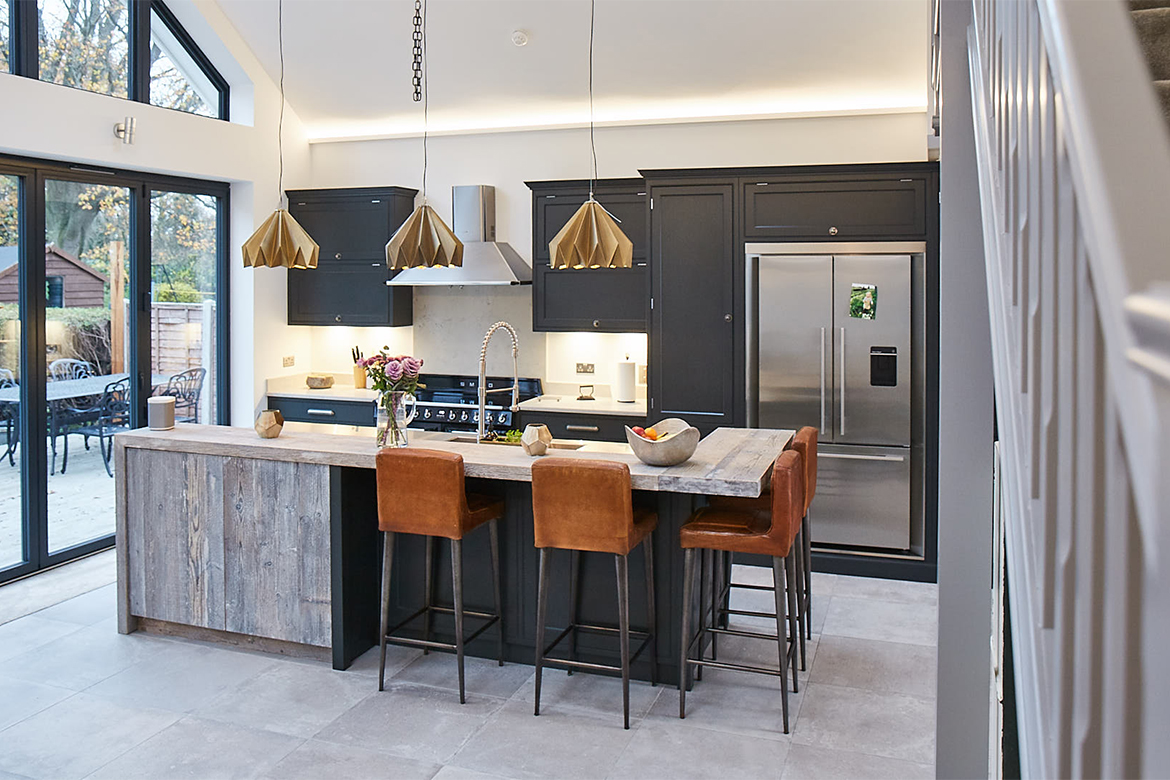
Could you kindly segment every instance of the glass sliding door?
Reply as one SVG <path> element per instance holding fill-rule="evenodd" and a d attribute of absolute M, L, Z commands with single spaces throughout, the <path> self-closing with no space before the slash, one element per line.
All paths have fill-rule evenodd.
<path fill-rule="evenodd" d="M 45 238 L 44 269 L 46 302 L 44 320 L 48 414 L 48 546 L 50 554 L 109 536 L 114 533 L 114 485 L 112 477 L 112 435 L 128 426 L 130 379 L 135 370 L 134 352 L 127 349 L 128 316 L 126 274 L 131 236 L 131 187 L 56 179 L 47 179 L 44 191 Z"/>
<path fill-rule="evenodd" d="M 0 560 L 0 572 L 28 561 L 28 549 L 23 518 L 22 452 L 19 443 L 22 416 L 20 399 L 21 365 L 21 324 L 19 292 L 21 238 L 21 178 L 0 172 L 0 437 Z"/>
<path fill-rule="evenodd" d="M 218 254 L 220 198 L 210 194 L 153 190 L 150 194 L 150 273 L 151 295 L 150 328 L 152 372 L 161 379 L 155 393 L 173 395 L 176 399 L 176 419 L 181 422 L 218 423 L 217 323 L 219 316 Z"/>

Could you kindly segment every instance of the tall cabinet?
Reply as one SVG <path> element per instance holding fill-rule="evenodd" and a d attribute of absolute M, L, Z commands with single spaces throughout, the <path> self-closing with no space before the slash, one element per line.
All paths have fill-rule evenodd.
<path fill-rule="evenodd" d="M 742 399 L 736 396 L 743 373 L 743 344 L 737 337 L 737 302 L 742 296 L 742 276 L 732 273 L 737 264 L 735 220 L 737 195 L 733 180 L 646 178 L 650 203 L 650 230 L 651 312 L 649 382 L 650 420 L 679 416 L 706 434 L 717 427 L 740 425 Z"/>

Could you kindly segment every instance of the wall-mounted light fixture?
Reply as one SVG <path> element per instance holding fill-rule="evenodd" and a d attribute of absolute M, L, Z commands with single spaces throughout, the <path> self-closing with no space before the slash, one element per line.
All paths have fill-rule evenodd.
<path fill-rule="evenodd" d="M 136 119 L 131 116 L 126 116 L 123 122 L 114 124 L 114 135 L 122 140 L 123 144 L 129 145 L 134 143 L 134 138 L 136 127 Z"/>

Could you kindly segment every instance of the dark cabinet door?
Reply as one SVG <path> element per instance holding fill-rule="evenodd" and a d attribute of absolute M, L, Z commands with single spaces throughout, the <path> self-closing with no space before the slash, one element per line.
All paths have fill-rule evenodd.
<path fill-rule="evenodd" d="M 736 425 L 735 378 L 741 344 L 737 343 L 735 321 L 734 184 L 695 184 L 651 186 L 651 264 L 653 297 L 651 339 L 651 407 L 648 419 L 653 422 L 665 417 L 680 417 L 706 432 L 716 427 Z"/>
<path fill-rule="evenodd" d="M 317 269 L 289 270 L 287 322 L 296 325 L 381 325 L 400 326 L 412 324 L 412 289 L 387 286 L 388 271 L 385 265 L 384 248 L 389 238 L 411 213 L 415 191 L 405 187 L 289 191 L 289 211 L 321 247 Z"/>
<path fill-rule="evenodd" d="M 926 179 L 921 177 L 899 178 L 874 178 L 870 177 L 817 179 L 803 177 L 787 177 L 782 179 L 760 180 L 744 179 L 744 229 L 746 239 L 782 239 L 844 240 L 922 237 L 926 232 Z"/>
<path fill-rule="evenodd" d="M 629 269 L 552 269 L 548 244 L 588 198 L 588 189 L 577 184 L 562 186 L 534 185 L 533 202 L 533 327 L 535 331 L 646 332 L 649 299 L 647 264 L 647 200 L 643 184 L 626 182 L 619 185 L 598 184 L 594 191 L 596 200 L 618 220 L 621 228 L 633 243 L 633 267 Z"/>

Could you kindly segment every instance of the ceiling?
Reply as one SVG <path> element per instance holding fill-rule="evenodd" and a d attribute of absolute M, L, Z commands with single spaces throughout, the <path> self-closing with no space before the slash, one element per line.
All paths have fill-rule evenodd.
<path fill-rule="evenodd" d="M 597 0 L 594 58 L 595 115 L 599 124 L 631 124 L 728 118 L 924 110 L 927 92 L 929 0 Z M 429 130 L 438 133 L 548 126 L 574 126 L 588 121 L 588 42 L 590 7 L 588 0 L 428 0 Z M 288 102 L 302 119 L 312 140 L 415 135 L 422 130 L 422 107 L 411 98 L 412 0 L 284 0 L 285 85 Z M 277 0 L 217 0 L 221 8 L 273 78 L 279 77 Z M 530 41 L 521 48 L 511 42 L 513 30 L 525 30 Z"/>

